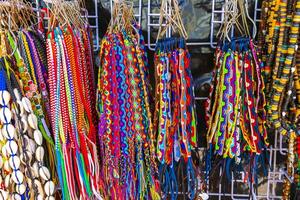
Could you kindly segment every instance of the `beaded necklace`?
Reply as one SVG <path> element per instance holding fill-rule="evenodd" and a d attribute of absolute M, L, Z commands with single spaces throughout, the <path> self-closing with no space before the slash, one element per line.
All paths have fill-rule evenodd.
<path fill-rule="evenodd" d="M 11 191 L 11 198 L 46 198 L 44 194 L 46 194 L 47 198 L 53 198 L 55 183 L 50 180 L 51 176 L 50 172 L 45 165 L 44 160 L 45 149 L 42 147 L 43 141 L 43 137 L 41 131 L 42 130 L 38 125 L 38 119 L 33 111 L 30 100 L 26 97 L 21 97 L 21 93 L 20 80 L 18 80 L 16 74 L 12 71 L 13 57 L 6 57 L 4 53 L 4 58 L 1 58 L 1 72 L 4 85 L 1 86 L 7 87 L 8 92 L 2 92 L 2 106 L 9 108 L 7 103 L 6 107 L 3 103 L 7 101 L 10 93 L 12 97 L 11 106 L 12 113 L 7 112 L 2 107 L 4 119 L 6 125 L 2 131 L 3 136 L 7 138 L 7 146 L 9 147 L 6 152 L 10 154 L 9 164 L 13 170 L 11 175 L 12 179 L 16 185 L 12 188 L 9 184 L 9 176 L 6 177 L 6 188 L 10 188 L 10 190 L 15 190 L 16 192 Z M 11 123 L 7 122 L 13 118 L 14 127 Z M 3 67 L 4 65 L 8 71 L 4 72 Z M 6 168 L 8 173 L 11 169 Z M 8 40 L 10 39 L 10 35 L 8 35 Z M 6 49 L 10 49 L 8 45 Z M 35 160 L 31 158 L 35 156 Z M 22 145 L 19 148 L 18 144 Z M 24 167 L 19 166 L 24 164 Z"/>
<path fill-rule="evenodd" d="M 289 0 L 287 1 L 271 1 L 265 4 L 264 5 L 263 9 L 267 13 L 264 15 L 275 16 L 279 16 L 276 20 L 276 26 L 270 25 L 267 31 L 262 35 L 266 38 L 262 38 L 261 45 L 265 45 L 269 50 L 269 51 L 262 52 L 262 58 L 276 55 L 274 62 L 266 62 L 269 68 L 268 70 L 273 72 L 271 77 L 266 77 L 266 81 L 269 85 L 265 93 L 269 94 L 267 100 L 268 116 L 267 118 L 269 126 L 279 133 L 288 137 L 287 172 L 289 177 L 290 176 L 294 175 L 296 184 L 298 182 L 299 167 L 297 161 L 299 156 L 298 152 L 299 118 L 299 68 L 297 61 L 299 54 L 299 15 L 300 3 L 296 0 Z M 289 196 L 291 185 L 289 180 L 285 179 L 284 182 L 283 199 L 290 199 L 290 194 Z M 270 32 L 277 32 L 278 34 L 267 37 Z M 267 9 L 270 5 L 279 9 Z M 293 164 L 296 169 L 293 175 Z M 269 40 L 272 40 L 272 47 L 270 43 Z"/>
<path fill-rule="evenodd" d="M 20 80 L 22 81 L 23 89 L 25 93 L 26 96 L 31 100 L 35 114 L 38 116 L 38 125 L 41 130 L 43 135 L 47 141 L 48 143 L 53 144 L 53 140 L 52 139 L 44 117 L 43 110 L 41 104 L 41 100 L 40 95 L 37 89 L 37 87 L 31 77 L 31 76 L 28 71 L 28 65 L 25 66 L 22 58 L 18 48 L 17 47 L 11 35 L 9 34 L 7 35 L 9 43 L 12 49 L 16 49 L 14 52 L 14 56 L 16 60 L 19 73 L 20 73 Z M 20 39 L 22 44 L 26 46 L 26 45 L 29 45 L 23 41 L 21 37 Z M 24 48 L 22 50 L 24 53 Z"/>
<path fill-rule="evenodd" d="M 295 120 L 298 117 L 292 117 L 295 109 L 296 111 L 297 103 L 295 104 L 291 95 L 295 94 L 293 90 L 296 86 L 291 79 L 293 78 L 296 70 L 294 66 L 295 61 L 293 61 L 293 57 L 295 57 L 297 50 L 295 49 L 298 40 L 299 24 L 298 16 L 297 1 L 292 0 L 281 2 L 279 10 L 273 10 L 269 11 L 268 7 L 264 7 L 269 15 L 275 15 L 274 12 L 280 17 L 277 21 L 279 29 L 273 26 L 270 26 L 268 31 L 271 32 L 275 29 L 280 30 L 278 34 L 266 39 L 274 41 L 272 45 L 278 47 L 262 55 L 268 58 L 270 53 L 276 55 L 273 66 L 271 63 L 267 64 L 272 71 L 272 75 L 271 80 L 267 88 L 268 100 L 268 123 L 280 132 L 279 133 L 284 135 L 288 133 L 292 130 L 296 131 Z M 272 6 L 279 6 L 279 2 L 272 1 Z M 287 110 L 287 105 L 294 105 L 294 108 Z M 269 49 L 271 44 L 266 44 Z M 268 76 L 265 81 L 268 81 Z M 283 96 L 282 94 L 288 94 Z M 264 5 L 268 6 L 269 4 Z"/>
<path fill-rule="evenodd" d="M 26 54 L 29 56 L 27 57 L 32 59 L 32 63 L 34 66 L 34 71 L 32 72 L 31 71 L 31 76 L 36 77 L 37 77 L 37 82 L 39 86 L 40 92 L 43 98 L 43 104 L 45 104 L 46 109 L 47 113 L 50 113 L 49 102 L 48 103 L 49 100 L 46 82 L 44 74 L 46 73 L 46 70 L 42 60 L 41 59 L 40 55 L 45 53 L 39 53 L 40 50 L 37 49 L 41 47 L 37 47 L 39 46 L 35 43 L 36 40 L 32 37 L 30 32 L 28 32 L 24 31 L 24 36 L 25 34 L 28 45 L 28 49 L 26 50 Z M 50 117 L 48 114 L 48 118 L 50 119 Z M 34 72 L 35 72 L 35 74 L 33 73 Z"/>

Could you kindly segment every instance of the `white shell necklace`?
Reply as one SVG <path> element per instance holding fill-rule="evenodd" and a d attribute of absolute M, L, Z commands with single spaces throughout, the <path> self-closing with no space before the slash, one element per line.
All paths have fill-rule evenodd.
<path fill-rule="evenodd" d="M 28 98 L 27 97 L 23 97 L 22 99 L 22 103 L 25 110 L 28 114 L 28 120 L 29 128 L 33 131 L 34 145 L 31 145 L 35 151 L 34 150 L 36 162 L 33 165 L 34 170 L 34 174 L 42 179 L 39 182 L 36 176 L 34 183 L 37 187 L 40 193 L 38 197 L 38 199 L 40 198 L 45 199 L 44 196 L 44 192 L 46 195 L 46 199 L 54 199 L 53 195 L 54 193 L 55 188 L 55 184 L 50 180 L 51 176 L 49 169 L 45 166 L 44 165 L 44 160 L 43 162 L 45 151 L 42 145 L 43 143 L 43 137 L 41 132 L 38 128 L 38 120 L 36 116 L 33 112 L 31 104 Z M 44 188 L 42 188 L 42 187 L 41 181 L 44 185 Z M 35 145 L 37 145 L 37 148 L 35 149 Z"/>
<path fill-rule="evenodd" d="M 18 145 L 16 140 L 15 139 L 16 135 L 16 131 L 15 127 L 11 124 L 12 117 L 12 111 L 11 113 L 9 102 L 10 104 L 11 97 L 9 92 L 5 90 L 1 90 L 3 91 L 0 91 L 0 105 L 2 106 L 0 110 L 0 121 L 1 121 L 3 125 L 2 132 L 2 136 L 4 136 L 6 140 L 7 141 L 5 145 L 7 153 L 9 154 L 9 161 L 8 159 L 9 166 L 12 170 L 11 178 L 16 185 L 15 190 L 19 193 L 14 195 L 23 195 L 25 192 L 26 188 L 24 184 L 23 185 L 24 176 L 22 172 L 20 170 L 20 163 L 21 165 L 20 159 L 18 155 L 19 151 L 18 150 Z"/>

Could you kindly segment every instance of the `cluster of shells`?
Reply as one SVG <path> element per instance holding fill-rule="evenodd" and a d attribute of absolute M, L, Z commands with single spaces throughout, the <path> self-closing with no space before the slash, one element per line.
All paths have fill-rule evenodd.
<path fill-rule="evenodd" d="M 38 127 L 38 120 L 32 109 L 31 103 L 27 97 L 21 97 L 17 89 L 15 89 L 12 94 L 5 90 L 0 90 L 0 163 L 0 200 L 13 199 L 18 200 L 25 196 L 28 199 L 41 199 L 54 200 L 54 196 L 55 185 L 51 179 L 51 175 L 49 169 L 44 164 L 44 157 L 45 151 L 43 145 L 43 137 Z M 15 96 L 16 102 L 14 102 L 11 95 Z"/>

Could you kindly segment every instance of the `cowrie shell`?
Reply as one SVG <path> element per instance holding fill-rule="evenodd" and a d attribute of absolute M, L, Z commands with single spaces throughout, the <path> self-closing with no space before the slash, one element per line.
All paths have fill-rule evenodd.
<path fill-rule="evenodd" d="M 25 111 L 24 107 L 21 101 L 18 100 L 17 103 L 19 106 L 20 116 L 23 116 Z"/>
<path fill-rule="evenodd" d="M 13 194 L 12 199 L 15 200 L 22 200 L 21 196 L 18 194 Z"/>
<path fill-rule="evenodd" d="M 38 177 L 39 176 L 39 172 L 38 163 L 36 162 L 32 165 L 32 169 L 33 175 L 34 177 Z"/>
<path fill-rule="evenodd" d="M 28 129 L 28 125 L 26 116 L 22 116 L 21 120 L 22 122 L 23 128 L 22 126 L 23 130 L 23 133 L 26 133 Z"/>
<path fill-rule="evenodd" d="M 29 151 L 25 150 L 20 156 L 20 159 L 23 164 L 26 164 L 27 162 L 32 160 L 32 155 Z"/>
<path fill-rule="evenodd" d="M 31 154 L 34 154 L 36 149 L 36 144 L 34 140 L 30 138 L 28 140 L 28 147 L 25 148 L 30 151 Z"/>
<path fill-rule="evenodd" d="M 37 188 L 40 194 L 43 194 L 44 193 L 43 188 L 41 182 L 37 179 L 35 179 L 34 182 L 34 184 Z"/>
<path fill-rule="evenodd" d="M 9 104 L 9 102 L 11 98 L 11 96 L 9 92 L 5 90 L 1 90 L 3 91 L 0 91 L 0 105 L 4 106 Z"/>
<path fill-rule="evenodd" d="M 15 96 L 18 101 L 22 98 L 21 97 L 19 91 L 15 88 L 13 91 Z"/>
<path fill-rule="evenodd" d="M 4 184 L 5 182 L 5 186 L 7 189 L 10 185 L 11 178 L 10 180 L 11 176 L 8 174 L 5 178 Z"/>
<path fill-rule="evenodd" d="M 0 156 L 0 170 L 3 166 L 3 159 L 1 155 Z M 0 181 L 1 183 L 1 179 L 0 177 Z"/>
<path fill-rule="evenodd" d="M 32 181 L 31 179 L 27 179 L 26 181 L 27 185 L 27 187 L 32 188 L 33 188 Z M 34 178 L 34 177 L 33 176 L 33 178 Z"/>
<path fill-rule="evenodd" d="M 43 137 L 41 132 L 39 130 L 35 130 L 34 133 L 34 139 L 37 144 L 38 145 L 42 145 L 43 141 Z"/>
<path fill-rule="evenodd" d="M 32 112 L 32 108 L 30 100 L 26 97 L 24 97 L 22 98 L 22 102 L 24 109 L 27 111 L 25 112 L 31 113 Z"/>
<path fill-rule="evenodd" d="M 203 193 L 199 194 L 199 197 L 201 197 L 201 199 L 206 200 L 210 199 L 209 198 L 208 194 L 206 193 Z"/>
<path fill-rule="evenodd" d="M 28 123 L 31 128 L 35 129 L 39 128 L 37 126 L 37 117 L 33 114 L 32 113 L 28 115 Z"/>
<path fill-rule="evenodd" d="M 24 182 L 23 181 L 24 177 L 23 173 L 19 170 L 15 171 L 12 173 L 12 178 L 13 180 L 16 184 Z"/>
<path fill-rule="evenodd" d="M 50 196 L 54 194 L 55 184 L 51 181 L 47 181 L 49 182 L 46 182 L 44 186 L 44 190 L 47 196 Z"/>
<path fill-rule="evenodd" d="M 1 194 L 2 194 L 1 199 L 3 196 L 3 200 L 7 200 L 8 198 L 9 192 L 2 190 L 0 190 Z"/>
<path fill-rule="evenodd" d="M 9 159 L 9 164 L 12 169 L 19 169 L 21 162 L 19 157 L 17 156 L 11 156 Z"/>
<path fill-rule="evenodd" d="M 11 171 L 10 164 L 9 166 L 9 161 L 5 160 L 7 161 L 4 161 L 4 166 L 3 167 L 5 171 Z"/>
<path fill-rule="evenodd" d="M 16 142 L 13 140 L 12 141 L 8 141 L 6 144 L 6 148 L 8 153 L 11 155 L 12 154 L 16 154 L 18 150 L 18 146 Z"/>
<path fill-rule="evenodd" d="M 8 124 L 8 125 L 3 126 L 2 131 L 2 135 L 7 139 L 13 139 L 15 135 L 16 131 L 14 126 L 12 124 Z"/>
<path fill-rule="evenodd" d="M 46 196 L 46 200 L 54 200 L 56 199 L 52 196 L 48 196 L 47 198 Z"/>
<path fill-rule="evenodd" d="M 17 156 L 11 156 L 9 159 L 9 164 L 12 169 L 19 169 L 20 165 L 20 161 L 21 162 L 19 157 Z"/>
<path fill-rule="evenodd" d="M 8 157 L 8 153 L 7 150 L 6 145 L 7 144 L 3 145 L 1 150 L 2 154 L 4 157 Z"/>
<path fill-rule="evenodd" d="M 43 147 L 41 146 L 39 146 L 36 150 L 35 157 L 37 161 L 42 162 L 44 157 L 45 152 Z"/>
<path fill-rule="evenodd" d="M 44 196 L 40 194 L 37 196 L 37 200 L 44 200 Z"/>
<path fill-rule="evenodd" d="M 21 195 L 25 193 L 26 189 L 25 185 L 23 184 L 19 184 L 21 185 L 16 185 L 16 191 Z"/>
<path fill-rule="evenodd" d="M 50 179 L 50 173 L 48 169 L 48 168 L 45 167 L 45 166 L 41 166 L 43 167 L 40 167 L 39 172 L 40 177 L 44 180 L 47 181 Z"/>
<path fill-rule="evenodd" d="M 12 114 L 12 113 L 8 108 L 4 107 L 0 109 L 0 119 L 2 123 L 9 123 L 11 122 Z"/>
<path fill-rule="evenodd" d="M 0 133 L 0 141 L 3 142 L 5 138 L 2 133 L 2 130 Z"/>

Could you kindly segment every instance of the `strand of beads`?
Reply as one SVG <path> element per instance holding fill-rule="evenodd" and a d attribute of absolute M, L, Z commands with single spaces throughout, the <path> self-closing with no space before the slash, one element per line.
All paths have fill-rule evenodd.
<path fill-rule="evenodd" d="M 294 181 L 296 185 L 296 193 L 299 193 L 300 189 L 300 136 L 298 135 L 295 140 L 294 147 L 295 160 L 294 165 L 295 174 L 294 175 Z"/>
<path fill-rule="evenodd" d="M 5 173 L 5 187 L 9 190 L 11 198 L 17 199 L 21 199 L 25 197 L 26 186 L 25 186 L 23 170 L 21 173 L 21 161 L 19 156 L 22 148 L 19 148 L 20 138 L 17 132 L 16 126 L 19 126 L 16 119 L 17 115 L 16 106 L 14 100 L 11 95 L 12 92 L 10 82 L 5 70 L 4 71 L 4 66 L 8 66 L 7 60 L 1 59 L 0 62 L 0 77 L 2 81 L 0 88 L 0 103 L 1 107 L 0 112 L 0 121 L 2 125 L 1 134 L 1 140 L 5 142 L 4 146 L 2 146 L 2 155 L 6 157 L 4 164 Z"/>
<path fill-rule="evenodd" d="M 2 107 L 0 111 L 1 115 L 0 114 L 0 119 L 1 121 L 4 125 L 2 129 L 2 134 L 7 140 L 6 147 L 7 151 L 9 154 L 9 164 L 12 170 L 12 175 L 11 177 L 14 182 L 16 185 L 16 190 L 19 194 L 14 194 L 14 198 L 18 199 L 22 198 L 21 197 L 25 192 L 26 187 L 23 183 L 24 178 L 24 174 L 20 171 L 20 163 L 21 165 L 20 159 L 18 155 L 18 145 L 16 139 L 15 141 L 16 136 L 16 132 L 15 127 L 11 124 L 12 114 L 9 107 L 9 103 L 11 99 L 11 97 L 8 91 L 5 90 L 1 92 L 0 97 L 0 103 Z"/>
<path fill-rule="evenodd" d="M 9 155 L 6 147 L 7 139 L 2 135 L 2 131 L 0 131 L 0 145 L 1 149 L 0 166 L 2 170 L 1 173 L 1 181 L 0 179 L 1 187 L 0 191 L 1 197 L 1 198 L 5 200 L 9 198 L 9 190 L 10 174 L 11 170 L 9 166 Z M 0 80 L 1 78 L 0 85 L 0 89 L 2 93 L 6 90 L 6 84 L 3 66 L 2 65 L 2 57 L 7 55 L 7 51 L 6 50 L 4 41 L 5 41 L 4 33 L 0 32 L 0 50 L 1 48 L 0 55 L 1 59 L 0 66 Z M 5 105 L 9 103 L 2 102 L 1 104 Z M 0 123 L 0 127 L 4 126 Z M 0 122 L 1 122 L 3 121 L 1 119 Z M 5 123 L 5 119 L 3 120 Z"/>
<path fill-rule="evenodd" d="M 12 114 L 8 107 L 8 106 L 10 99 L 10 94 L 5 90 L 1 90 L 0 95 L 0 101 L 1 99 L 0 106 L 1 104 L 0 113 L 0 121 L 2 125 L 3 123 L 3 127 L 1 131 L 1 138 L 3 146 L 2 147 L 2 156 L 3 162 L 4 176 L 4 185 L 5 189 L 9 190 L 11 179 L 11 172 L 12 174 L 11 168 L 9 163 L 9 159 L 11 155 L 8 150 L 8 145 L 12 143 L 11 149 L 12 147 L 14 151 L 15 149 L 15 143 L 16 142 L 12 141 L 9 142 L 5 136 L 4 137 L 3 133 L 5 129 L 12 126 L 10 123 L 12 116 Z M 9 192 L 3 191 L 2 192 L 3 197 L 7 197 L 4 199 L 8 199 Z"/>
<path fill-rule="evenodd" d="M 2 130 L 0 133 L 0 145 L 1 149 L 0 166 L 2 170 L 1 176 L 0 180 L 1 186 L 0 190 L 1 198 L 5 200 L 7 199 L 9 195 L 7 179 L 8 176 L 6 176 L 10 169 L 9 168 L 8 160 L 8 156 L 6 148 L 6 139 L 2 134 Z M 0 92 L 3 93 L 3 91 Z"/>
<path fill-rule="evenodd" d="M 299 179 L 297 169 L 298 152 L 297 139 L 295 144 L 295 134 L 299 134 L 300 95 L 299 68 L 299 58 L 300 52 L 299 48 L 300 6 L 300 0 L 269 0 L 268 3 L 263 4 L 265 12 L 264 16 L 268 16 L 269 21 L 269 25 L 267 29 L 262 35 L 265 37 L 259 42 L 261 47 L 268 49 L 268 51 L 263 51 L 261 56 L 266 66 L 266 71 L 272 72 L 272 76 L 265 76 L 265 82 L 270 85 L 266 89 L 266 93 L 268 97 L 267 102 L 268 117 L 267 118 L 270 129 L 277 131 L 281 134 L 287 136 L 289 140 L 288 146 L 289 148 L 287 160 L 287 172 L 290 177 L 294 176 L 295 177 L 294 181 L 296 184 Z M 284 189 L 283 193 L 284 199 L 289 199 L 290 188 L 291 184 L 287 178 L 284 182 Z M 272 18 L 274 22 L 270 22 Z M 295 169 L 293 171 L 293 163 Z"/>
<path fill-rule="evenodd" d="M 37 144 L 37 148 L 35 148 L 35 155 L 36 161 L 33 165 L 33 167 L 35 171 L 35 178 L 34 183 L 37 187 L 39 190 L 40 195 L 39 193 L 38 199 L 45 199 L 44 194 L 45 192 L 46 194 L 46 199 L 51 200 L 55 198 L 53 196 L 55 187 L 54 183 L 50 180 L 51 176 L 50 172 L 48 168 L 44 166 L 44 162 L 43 161 L 45 152 L 43 146 L 42 147 L 43 142 L 43 138 L 41 133 L 38 128 L 38 120 L 34 113 L 33 112 L 31 104 L 27 97 L 23 97 L 22 101 L 25 109 L 28 114 L 28 122 L 29 126 L 31 129 L 31 137 L 33 136 L 34 140 L 31 139 L 32 143 L 36 143 L 33 145 L 36 146 Z M 41 181 L 38 181 L 37 177 L 41 178 Z M 42 187 L 42 183 L 44 183 L 44 187 Z"/>
<path fill-rule="evenodd" d="M 283 135 L 287 134 L 290 129 L 297 130 L 295 125 L 299 111 L 298 107 L 299 104 L 294 97 L 291 96 L 295 94 L 295 89 L 299 83 L 298 81 L 293 81 L 292 79 L 298 79 L 297 69 L 295 67 L 295 58 L 297 54 L 299 33 L 299 23 L 300 4 L 298 0 L 278 1 L 273 0 L 270 4 L 265 4 L 263 9 L 268 11 L 267 14 L 270 19 L 275 19 L 275 24 L 272 22 L 268 28 L 268 32 L 263 34 L 266 36 L 265 43 L 261 44 L 266 46 L 269 50 L 266 52 L 262 52 L 262 57 L 266 57 L 270 58 L 265 63 L 266 67 L 265 72 L 272 70 L 272 77 L 265 76 L 265 82 L 270 85 L 266 89 L 266 93 L 268 96 L 267 108 L 268 112 L 268 124 L 278 130 Z M 272 55 L 276 55 L 277 56 L 271 59 Z M 268 43 L 271 39 L 273 42 Z"/>
<path fill-rule="evenodd" d="M 34 181 L 34 171 L 32 167 L 31 166 L 32 160 L 32 156 L 34 153 L 30 147 L 32 143 L 32 141 L 28 136 L 28 130 L 27 113 L 24 108 L 22 100 L 19 92 L 18 89 L 14 89 L 14 93 L 18 107 L 19 108 L 16 107 L 17 114 L 19 115 L 16 121 L 20 121 L 18 127 L 18 131 L 20 134 L 22 148 L 20 152 L 20 159 L 23 165 L 25 166 L 24 173 L 27 184 L 27 192 L 29 189 L 28 196 L 30 198 L 35 198 L 35 196 L 38 196 L 39 192 L 37 186 L 32 184 Z"/>
<path fill-rule="evenodd" d="M 295 158 L 294 149 L 294 145 L 296 136 L 295 132 L 291 132 L 290 134 L 288 146 L 288 151 L 287 168 L 287 175 L 290 177 L 292 177 L 294 164 Z M 291 183 L 289 179 L 287 178 L 284 179 L 283 194 L 283 200 L 289 200 L 291 196 L 290 195 L 291 187 Z"/>
<path fill-rule="evenodd" d="M 26 97 L 21 98 L 18 89 L 20 89 L 17 82 L 13 72 L 9 71 L 11 76 L 9 77 L 6 75 L 5 77 L 7 85 L 11 94 L 13 94 L 13 100 L 11 104 L 13 109 L 14 119 L 15 124 L 18 128 L 18 133 L 22 132 L 27 134 L 16 134 L 16 129 L 9 128 L 2 130 L 2 134 L 7 138 L 7 142 L 10 142 L 14 140 L 19 141 L 15 143 L 9 144 L 8 152 L 12 155 L 12 154 L 16 155 L 16 149 L 18 150 L 19 145 L 19 151 L 23 158 L 15 157 L 17 158 L 11 157 L 9 159 L 9 164 L 13 171 L 12 176 L 12 180 L 17 184 L 16 189 L 17 193 L 12 194 L 14 199 L 22 199 L 21 195 L 24 195 L 26 189 L 28 195 L 33 187 L 35 195 L 34 197 L 38 199 L 44 199 L 44 191 L 42 185 L 38 179 L 39 176 L 43 178 L 43 173 L 48 175 L 44 175 L 44 177 L 46 176 L 50 178 L 50 174 L 45 168 L 41 173 L 41 169 L 43 162 L 44 155 L 40 154 L 36 146 L 41 146 L 42 142 L 42 134 L 38 129 L 37 118 L 33 112 L 30 100 Z M 23 180 L 25 180 L 23 173 L 21 174 L 17 168 L 21 163 L 21 159 L 29 176 L 27 180 L 28 187 L 22 184 Z M 31 164 L 32 155 L 35 155 L 37 162 L 34 163 L 32 168 L 27 166 L 27 162 Z M 54 190 L 54 182 L 46 184 L 48 187 L 45 186 L 45 190 L 52 186 L 53 194 Z M 22 121 L 23 125 L 23 129 L 19 124 L 18 121 Z M 34 137 L 37 138 L 37 132 L 39 137 L 35 142 L 32 138 Z M 5 62 L 7 67 L 10 65 L 6 59 Z M 15 101 L 19 106 L 20 110 L 18 111 Z M 33 173 L 35 177 L 33 181 L 32 176 Z M 39 161 L 41 164 L 37 165 Z M 24 149 L 24 144 L 26 146 Z M 13 88 L 15 88 L 13 92 Z M 44 151 L 42 148 L 42 152 Z"/>

